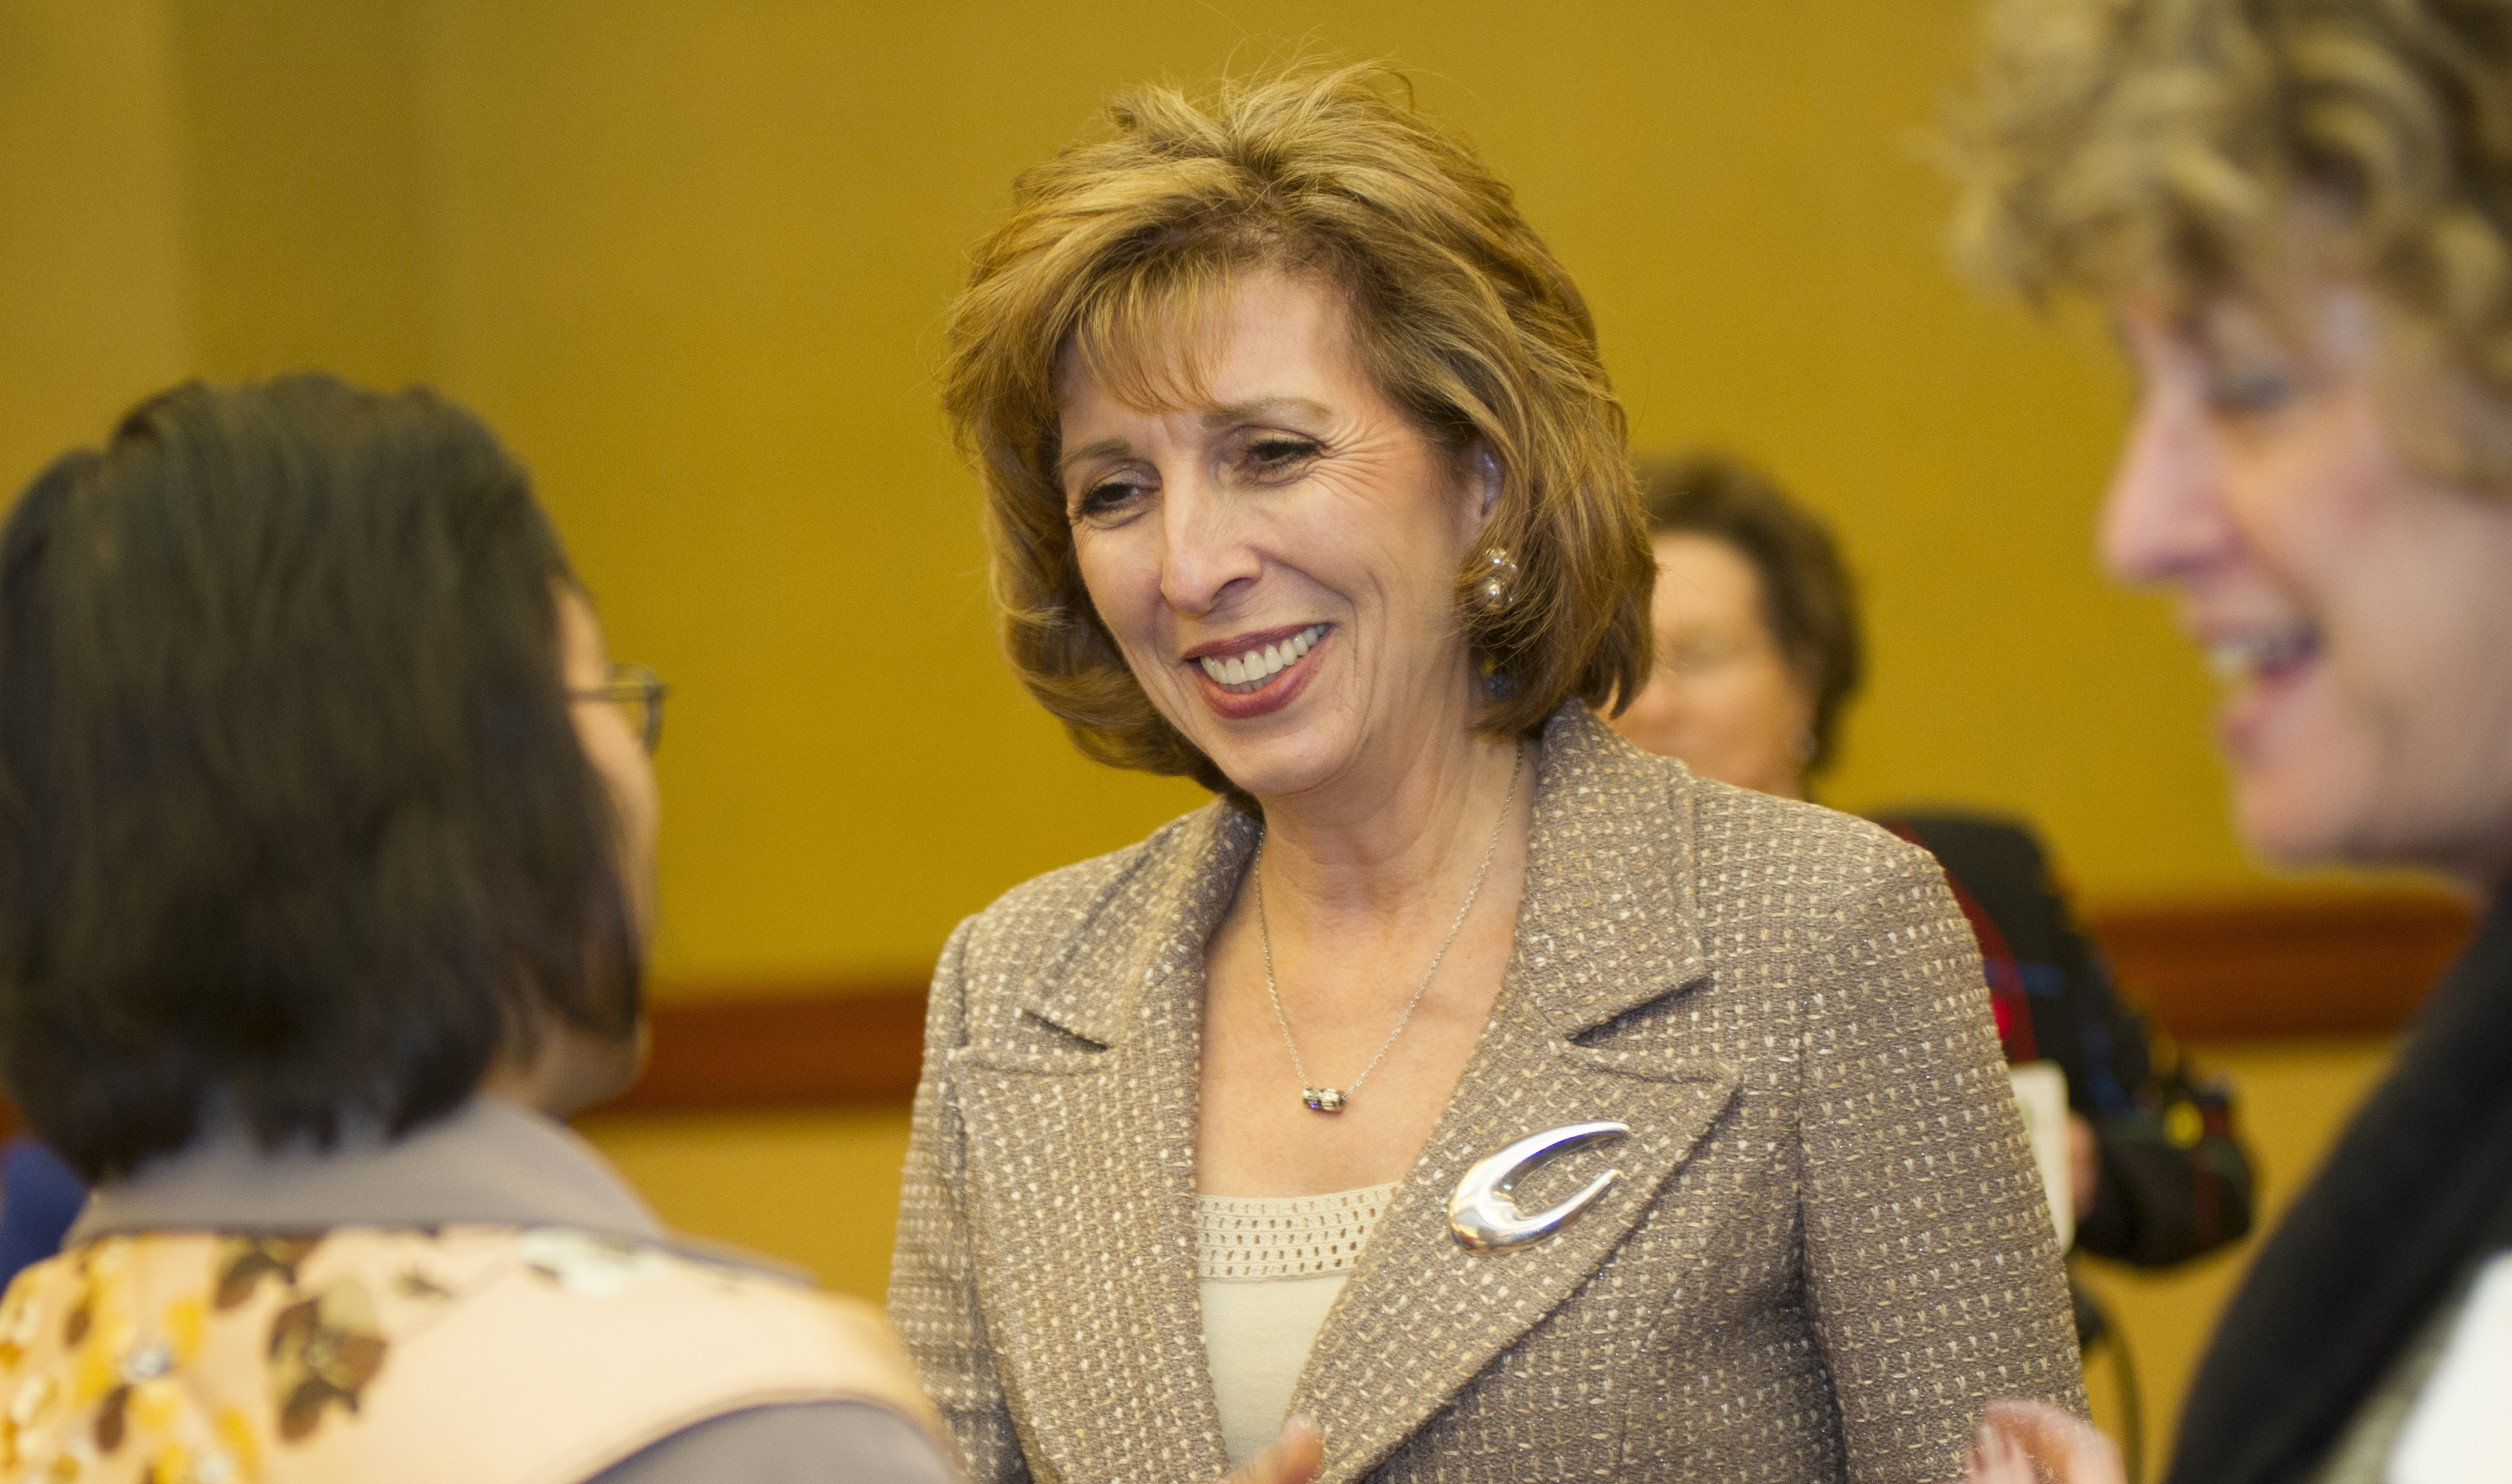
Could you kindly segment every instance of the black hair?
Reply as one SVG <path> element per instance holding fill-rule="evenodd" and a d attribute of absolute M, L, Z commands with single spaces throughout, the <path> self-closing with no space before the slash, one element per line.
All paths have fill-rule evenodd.
<path fill-rule="evenodd" d="M 1721 453 L 1699 453 L 1642 465 L 1641 483 L 1651 534 L 1697 534 L 1724 542 L 1746 560 L 1758 577 L 1763 620 L 1789 670 L 1815 700 L 1808 773 L 1820 772 L 1835 760 L 1840 718 L 1863 679 L 1864 649 L 1855 585 L 1828 527 L 1793 500 L 1768 476 Z"/>
<path fill-rule="evenodd" d="M 614 809 L 570 722 L 556 597 L 576 582 L 522 470 L 477 417 L 424 389 L 380 395 L 317 373 L 229 389 L 188 383 L 140 404 L 100 449 L 73 450 L 36 476 L 0 532 L 0 1075 L 25 1121 L 92 1182 L 189 1143 L 207 1110 L 223 1100 L 264 1147 L 335 1141 L 345 1121 L 371 1121 L 396 1136 L 461 1104 L 503 1051 L 531 1049 L 551 1017 L 611 1038 L 633 1035 L 642 1012 L 640 938 L 620 868 Z"/>

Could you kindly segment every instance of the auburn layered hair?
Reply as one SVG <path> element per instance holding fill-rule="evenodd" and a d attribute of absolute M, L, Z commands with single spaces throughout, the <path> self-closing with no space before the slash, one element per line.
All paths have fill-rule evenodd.
<path fill-rule="evenodd" d="M 1983 79 L 1955 126 L 1956 161 L 1967 187 L 1956 235 L 1969 263 L 1991 279 L 2037 293 L 2054 288 L 2201 295 L 2230 289 L 2276 300 L 2298 265 L 2360 276 L 2441 341 L 2458 367 L 2498 397 L 2512 394 L 2512 5 L 2502 0 L 1999 0 Z"/>
<path fill-rule="evenodd" d="M 1233 287 L 1253 272 L 1276 270 L 1331 285 L 1348 310 L 1351 343 L 1372 384 L 1445 451 L 1462 458 L 1478 443 L 1498 459 L 1503 487 L 1478 546 L 1455 577 L 1461 624 L 1488 684 L 1478 726 L 1495 735 L 1530 734 L 1567 698 L 1617 710 L 1646 682 L 1653 564 L 1627 449 L 1627 421 L 1600 360 L 1592 318 L 1575 285 L 1473 149 L 1417 110 L 1400 77 L 1376 65 L 1304 69 L 1222 85 L 1207 100 L 1159 85 L 1119 94 L 1104 109 L 1105 136 L 1069 147 L 1016 179 L 1011 215 L 976 249 L 968 286 L 950 314 L 943 401 L 955 433 L 983 475 L 993 588 L 1010 666 L 1089 757 L 1115 765 L 1194 777 L 1219 791 L 1230 782 L 1156 710 L 1096 612 L 1079 573 L 1058 470 L 1062 374 L 1069 358 L 1128 403 L 1161 407 L 1195 395 L 1206 332 Z M 1498 606 L 1469 602 L 1470 587 L 1498 549 L 1520 568 L 1513 601 Z"/>

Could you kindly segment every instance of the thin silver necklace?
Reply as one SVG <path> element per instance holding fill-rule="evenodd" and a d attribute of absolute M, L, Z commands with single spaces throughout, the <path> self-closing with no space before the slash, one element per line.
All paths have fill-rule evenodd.
<path fill-rule="evenodd" d="M 1260 837 L 1253 863 L 1267 993 L 1282 1037 L 1302 1086 L 1302 1101 L 1310 1111 L 1327 1114 L 1339 1113 L 1377 1068 L 1407 1026 L 1476 900 L 1504 831 L 1523 768 L 1523 747 L 1515 755 L 1510 783 L 1489 843 L 1456 918 L 1395 1024 L 1362 1072 L 1344 1089 L 1311 1084 L 1276 990 L 1261 867 L 1266 837 Z"/>

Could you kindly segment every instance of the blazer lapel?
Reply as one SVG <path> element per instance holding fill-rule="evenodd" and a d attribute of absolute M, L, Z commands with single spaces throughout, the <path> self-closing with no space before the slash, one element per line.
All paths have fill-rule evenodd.
<path fill-rule="evenodd" d="M 1449 1107 L 1373 1234 L 1313 1348 L 1292 1404 L 1319 1420 L 1327 1445 L 1320 1484 L 1345 1484 L 1373 1470 L 1584 1282 L 1622 1244 L 1737 1093 L 1738 1073 L 1720 1062 L 1583 1046 L 1578 1036 L 1698 982 L 1707 969 L 1695 927 L 1687 783 L 1571 705 L 1555 716 L 1543 738 L 1528 865 L 1512 957 L 1493 1017 Z M 1629 1123 L 1630 1137 L 1569 1153 L 1521 1180 L 1516 1193 L 1529 1211 L 1562 1199 L 1608 1167 L 1622 1170 L 1617 1185 L 1550 1238 L 1520 1250 L 1476 1256 L 1448 1232 L 1447 1198 L 1467 1167 L 1520 1136 L 1591 1118 Z"/>
<path fill-rule="evenodd" d="M 951 1065 L 966 1131 L 967 1168 L 983 1309 L 1015 1425 L 1041 1478 L 1216 1480 L 1228 1466 L 1202 1341 L 1193 1221 L 1198 1060 L 1205 941 L 1229 903 L 1255 839 L 1254 825 L 1222 803 L 1189 817 L 1098 903 L 1071 951 L 1020 995 L 1029 1046 L 973 1044 L 955 1053 Z"/>

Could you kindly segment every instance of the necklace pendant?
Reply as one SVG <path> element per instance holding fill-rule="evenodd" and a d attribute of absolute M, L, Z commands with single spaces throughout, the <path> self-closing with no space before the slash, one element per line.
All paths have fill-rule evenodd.
<path fill-rule="evenodd" d="M 1327 1114 L 1339 1113 L 1344 1109 L 1346 1098 L 1344 1091 L 1330 1087 L 1314 1087 L 1303 1089 L 1303 1104 L 1313 1112 Z"/>

